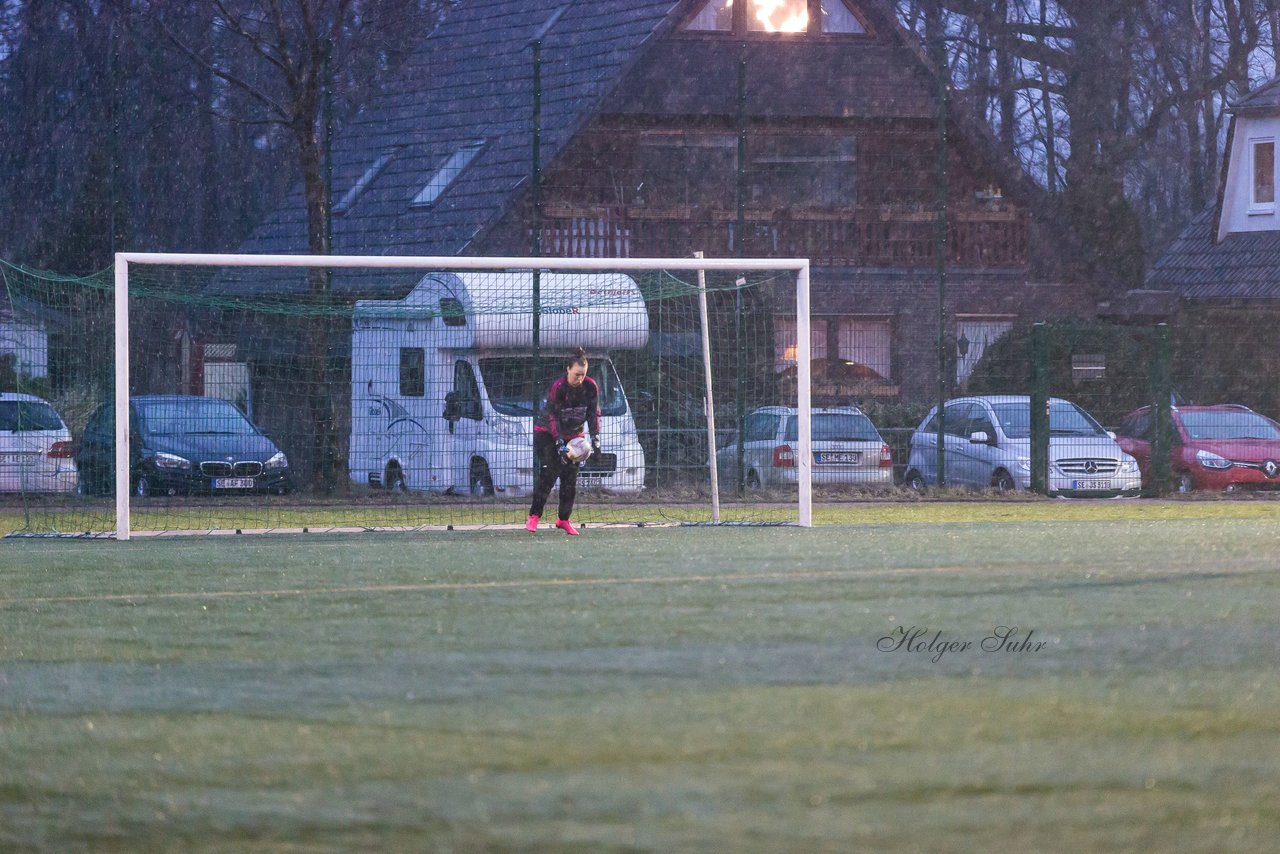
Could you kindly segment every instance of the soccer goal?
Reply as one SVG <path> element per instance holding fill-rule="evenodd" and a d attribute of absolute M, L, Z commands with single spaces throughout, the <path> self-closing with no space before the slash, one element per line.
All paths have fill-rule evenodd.
<path fill-rule="evenodd" d="M 735 523 L 811 525 L 809 262 L 799 259 L 427 257 L 307 256 L 119 253 L 110 280 L 19 281 L 23 301 L 61 309 L 62 328 L 49 336 L 51 364 L 60 364 L 50 403 L 74 397 L 77 409 L 65 417 L 74 453 L 74 495 L 24 499 L 24 533 L 113 533 L 116 538 L 181 532 L 346 531 L 522 526 L 542 470 L 532 451 L 534 431 L 546 392 L 577 347 L 587 350 L 588 376 L 598 389 L 600 450 L 575 469 L 573 521 L 590 526 Z M 563 479 L 548 497 L 544 518 L 555 520 Z M 89 367 L 109 350 L 110 374 Z M 792 433 L 772 430 L 784 417 Z"/>

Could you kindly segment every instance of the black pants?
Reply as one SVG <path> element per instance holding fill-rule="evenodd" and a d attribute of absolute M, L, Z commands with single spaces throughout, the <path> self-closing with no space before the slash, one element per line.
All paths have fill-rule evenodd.
<path fill-rule="evenodd" d="M 560 483 L 559 496 L 558 519 L 568 520 L 572 512 L 576 495 L 576 486 L 579 469 L 578 464 L 562 460 L 557 450 L 557 442 L 549 433 L 535 430 L 533 446 L 535 459 L 541 462 L 541 470 L 533 491 L 530 515 L 541 516 L 550 493 L 558 478 Z"/>

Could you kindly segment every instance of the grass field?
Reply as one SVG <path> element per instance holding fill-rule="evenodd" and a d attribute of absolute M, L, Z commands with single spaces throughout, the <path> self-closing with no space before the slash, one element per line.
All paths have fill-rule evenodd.
<path fill-rule="evenodd" d="M 1280 851 L 1280 502 L 992 502 L 819 507 L 818 528 L 589 528 L 581 538 L 511 531 L 194 538 L 116 542 L 24 540 L 0 544 L 0 851 L 685 850 L 728 851 Z"/>

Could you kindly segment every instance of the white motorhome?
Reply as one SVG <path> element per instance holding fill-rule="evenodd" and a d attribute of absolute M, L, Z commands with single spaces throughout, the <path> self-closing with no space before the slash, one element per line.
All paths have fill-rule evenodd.
<path fill-rule="evenodd" d="M 354 308 L 352 342 L 352 431 L 349 454 L 350 478 L 360 484 L 391 489 L 503 495 L 529 494 L 533 486 L 532 418 L 553 378 L 563 373 L 564 357 L 581 345 L 589 352 L 589 374 L 600 387 L 602 455 L 582 468 L 579 487 L 599 486 L 617 492 L 637 492 L 644 487 L 645 461 L 627 398 L 606 351 L 642 349 L 648 341 L 648 312 L 635 281 L 622 274 L 540 273 L 539 359 L 533 359 L 532 307 L 533 272 L 430 272 L 401 300 L 359 300 Z"/>

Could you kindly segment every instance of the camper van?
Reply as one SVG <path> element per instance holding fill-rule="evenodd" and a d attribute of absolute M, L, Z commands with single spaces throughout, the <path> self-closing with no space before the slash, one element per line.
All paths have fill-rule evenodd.
<path fill-rule="evenodd" d="M 622 493 L 642 490 L 646 467 L 627 397 L 607 352 L 645 348 L 648 338 L 648 312 L 635 281 L 622 274 L 540 273 L 539 356 L 533 358 L 533 272 L 430 272 L 401 300 L 359 300 L 354 308 L 352 340 L 352 430 L 348 465 L 352 481 L 376 488 L 480 495 L 528 495 L 533 487 L 532 417 L 554 378 L 563 372 L 564 357 L 580 345 L 589 352 L 589 374 L 600 388 L 602 453 L 581 469 L 579 488 L 599 487 Z"/>

